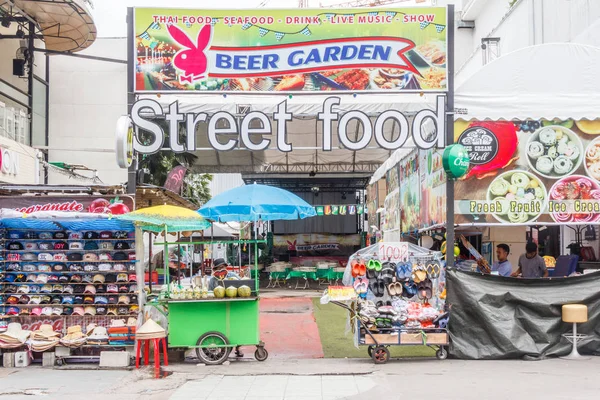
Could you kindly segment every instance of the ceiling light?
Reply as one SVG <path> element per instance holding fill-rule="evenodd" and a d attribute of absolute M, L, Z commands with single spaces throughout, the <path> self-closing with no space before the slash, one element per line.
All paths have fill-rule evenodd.
<path fill-rule="evenodd" d="M 309 174 L 309 177 L 313 177 L 316 176 L 316 171 L 312 170 Z"/>
<path fill-rule="evenodd" d="M 8 28 L 10 27 L 11 23 L 10 19 L 7 17 L 3 17 L 1 18 L 0 19 L 0 23 L 3 27 Z"/>
<path fill-rule="evenodd" d="M 19 28 L 17 30 L 15 36 L 16 34 L 17 38 L 20 38 L 21 39 L 25 37 L 25 34 L 21 27 L 19 25 Z"/>

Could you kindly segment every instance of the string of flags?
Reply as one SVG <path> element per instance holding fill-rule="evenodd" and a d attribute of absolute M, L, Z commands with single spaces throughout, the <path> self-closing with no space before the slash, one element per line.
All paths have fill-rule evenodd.
<path fill-rule="evenodd" d="M 315 206 L 315 210 L 318 216 L 322 216 L 339 215 L 343 216 L 346 215 L 363 215 L 366 211 L 365 206 L 361 204 L 356 205 L 321 205 Z"/>
<path fill-rule="evenodd" d="M 422 30 L 426 28 L 430 25 L 434 25 L 437 32 L 437 33 L 441 33 L 445 28 L 445 25 L 432 23 L 425 21 L 420 23 L 420 29 Z"/>

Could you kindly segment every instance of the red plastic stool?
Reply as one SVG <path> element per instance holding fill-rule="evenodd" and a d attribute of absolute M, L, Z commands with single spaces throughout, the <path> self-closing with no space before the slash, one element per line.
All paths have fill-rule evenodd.
<path fill-rule="evenodd" d="M 139 369 L 140 357 L 141 349 L 144 345 L 144 365 L 149 365 L 149 360 L 150 344 L 152 341 L 154 348 L 155 378 L 159 378 L 160 370 L 160 347 L 162 343 L 162 348 L 164 361 L 164 365 L 168 366 L 167 344 L 165 336 L 164 338 L 140 339 L 136 339 L 136 369 Z"/>

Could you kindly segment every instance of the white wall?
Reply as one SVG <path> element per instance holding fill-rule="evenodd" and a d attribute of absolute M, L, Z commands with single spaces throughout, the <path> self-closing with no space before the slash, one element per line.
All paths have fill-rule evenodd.
<path fill-rule="evenodd" d="M 83 165 L 98 170 L 98 176 L 106 184 L 120 184 L 127 181 L 127 170 L 118 168 L 114 152 L 116 122 L 119 117 L 127 114 L 127 65 L 65 56 L 51 56 L 50 61 L 50 93 L 49 160 Z M 99 38 L 91 47 L 80 54 L 126 60 L 127 56 L 126 38 Z M 50 174 L 50 184 L 72 183 L 68 177 L 56 174 Z M 94 149 L 100 151 L 84 151 L 87 149 Z"/>
<path fill-rule="evenodd" d="M 222 173 L 218 174 L 213 174 L 213 181 L 209 184 L 210 192 L 212 197 L 234 188 L 244 185 L 244 181 L 242 179 L 241 174 L 229 173 Z"/>

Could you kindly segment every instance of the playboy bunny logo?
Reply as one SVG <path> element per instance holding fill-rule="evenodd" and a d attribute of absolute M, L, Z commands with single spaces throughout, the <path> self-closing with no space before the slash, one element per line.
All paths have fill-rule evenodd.
<path fill-rule="evenodd" d="M 207 58 L 205 53 L 211 40 L 212 33 L 212 29 L 211 25 L 206 25 L 199 31 L 196 43 L 183 31 L 175 25 L 169 25 L 167 29 L 173 40 L 180 44 L 183 48 L 174 55 L 173 62 L 174 67 L 183 73 L 179 75 L 179 83 L 186 82 L 191 83 L 206 78 L 205 74 L 208 66 Z"/>
<path fill-rule="evenodd" d="M 288 251 L 292 251 L 296 250 L 297 240 L 293 240 L 295 241 L 293 243 L 289 241 L 287 241 L 288 245 Z"/>

